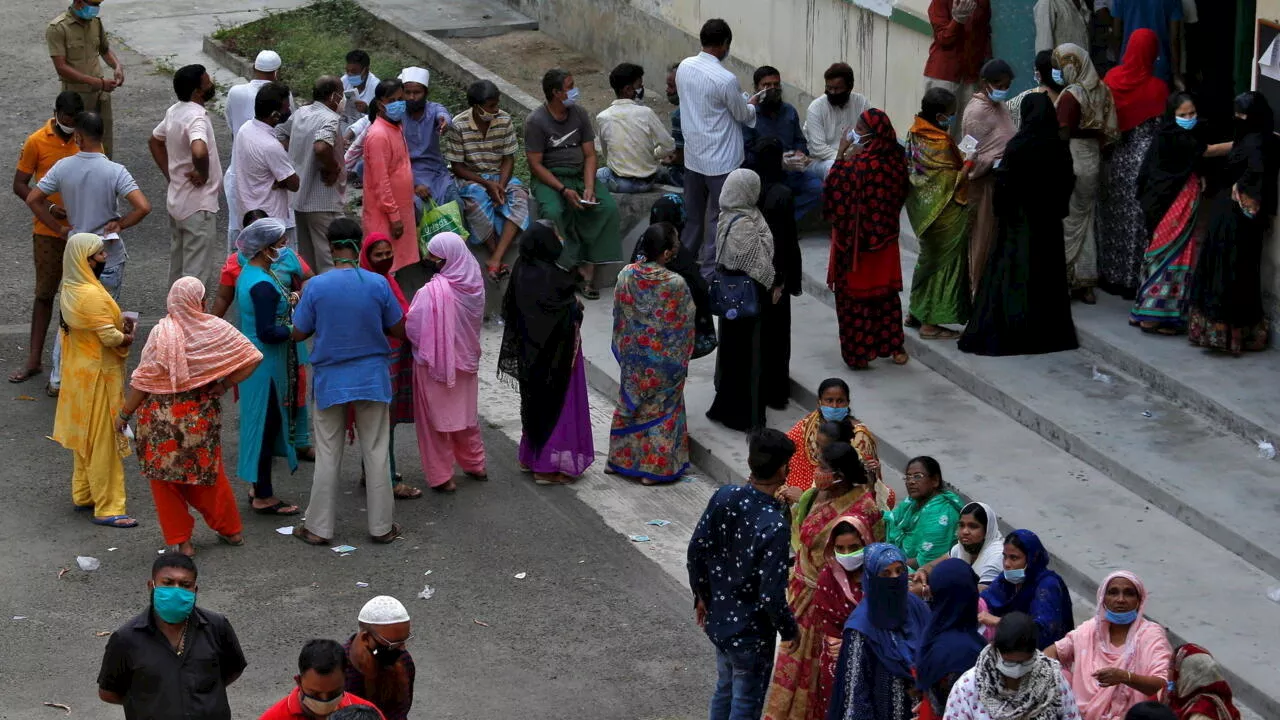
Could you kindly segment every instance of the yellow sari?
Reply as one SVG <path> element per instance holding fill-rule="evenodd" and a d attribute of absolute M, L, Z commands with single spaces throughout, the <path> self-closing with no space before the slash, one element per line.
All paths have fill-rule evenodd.
<path fill-rule="evenodd" d="M 128 444 L 119 443 L 113 420 L 122 407 L 127 346 L 122 348 L 124 323 L 119 307 L 91 270 L 88 258 L 103 249 L 103 241 L 96 234 L 80 233 L 70 237 L 64 253 L 60 306 L 62 319 L 62 378 L 52 438 L 74 454 L 72 486 L 73 503 L 81 507 L 93 506 L 95 518 L 111 518 L 125 515 L 125 490 L 122 457 L 129 454 Z"/>

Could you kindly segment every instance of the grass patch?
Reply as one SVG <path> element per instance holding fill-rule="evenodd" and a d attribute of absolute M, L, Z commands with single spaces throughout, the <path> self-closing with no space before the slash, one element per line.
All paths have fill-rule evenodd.
<path fill-rule="evenodd" d="M 219 28 L 213 35 L 232 52 L 243 57 L 252 58 L 263 49 L 272 49 L 281 55 L 283 62 L 279 75 L 299 99 L 309 98 L 315 79 L 322 75 L 342 75 L 345 70 L 345 55 L 352 49 L 363 49 L 371 56 L 371 72 L 382 79 L 393 78 L 406 66 L 427 66 L 422 60 L 376 32 L 376 18 L 353 0 L 316 0 L 307 6 L 286 12 L 270 13 L 265 17 L 243 25 Z M 467 108 L 464 88 L 432 67 L 430 99 L 443 105 L 455 114 Z M 524 154 L 519 152 L 516 159 L 516 176 L 528 184 L 529 173 Z M 518 137 L 523 138 L 522 120 L 515 118 Z"/>

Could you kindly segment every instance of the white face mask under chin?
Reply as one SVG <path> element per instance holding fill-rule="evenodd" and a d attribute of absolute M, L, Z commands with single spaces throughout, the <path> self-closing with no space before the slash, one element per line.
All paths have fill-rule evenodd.
<path fill-rule="evenodd" d="M 1020 679 L 1029 673 L 1034 667 L 1034 659 L 1028 661 L 1024 663 L 1014 663 L 1006 661 L 1002 656 L 998 656 L 997 663 L 997 669 L 1002 675 L 1011 679 Z"/>

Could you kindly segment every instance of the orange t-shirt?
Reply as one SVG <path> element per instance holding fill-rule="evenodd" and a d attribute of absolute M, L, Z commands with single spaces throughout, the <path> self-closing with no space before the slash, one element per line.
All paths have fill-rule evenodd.
<path fill-rule="evenodd" d="M 17 171 L 31 175 L 29 185 L 34 187 L 56 162 L 79 152 L 79 148 L 71 138 L 63 139 L 54 128 L 54 120 L 50 119 L 44 126 L 27 137 L 23 145 L 17 167 Z M 37 219 L 33 224 L 33 234 L 52 237 L 61 237 L 61 231 L 48 228 Z M 49 197 L 49 202 L 61 205 L 61 199 L 59 193 Z"/>

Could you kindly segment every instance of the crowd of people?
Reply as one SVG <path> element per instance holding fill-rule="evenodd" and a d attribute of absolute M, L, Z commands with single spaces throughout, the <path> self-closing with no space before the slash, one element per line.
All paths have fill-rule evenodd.
<path fill-rule="evenodd" d="M 718 679 L 709 709 L 712 720 L 928 720 L 1240 720 L 1221 669 L 1205 649 L 1189 643 L 1173 650 L 1164 628 L 1146 616 L 1148 593 L 1141 579 L 1130 571 L 1111 572 L 1098 587 L 1095 614 L 1077 626 L 1066 584 L 1051 567 L 1049 553 L 1033 531 L 1021 528 L 1004 537 L 991 504 L 961 501 L 943 480 L 941 465 L 931 457 L 913 458 L 904 469 L 907 497 L 900 502 L 882 484 L 873 435 L 851 412 L 847 384 L 833 377 L 819 386 L 819 406 L 786 434 L 771 428 L 751 434 L 748 483 L 721 487 L 710 500 L 688 546 L 688 570 L 697 621 L 716 648 Z"/>

